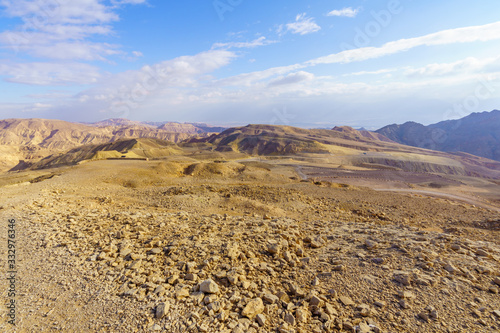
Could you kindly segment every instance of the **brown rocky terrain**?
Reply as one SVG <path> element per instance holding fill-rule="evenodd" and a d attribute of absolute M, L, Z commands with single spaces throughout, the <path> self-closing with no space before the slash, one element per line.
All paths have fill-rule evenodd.
<path fill-rule="evenodd" d="M 138 138 L 78 147 L 50 157 L 27 169 L 0 174 L 0 267 L 7 267 L 8 219 L 16 219 L 16 327 L 8 323 L 7 312 L 0 312 L 0 332 L 230 332 L 495 332 L 500 330 L 500 181 L 498 162 L 466 154 L 456 155 L 405 146 L 347 128 L 332 130 L 306 130 L 284 126 L 249 125 L 177 144 L 154 138 Z M 2 280 L 1 304 L 10 302 L 8 280 Z"/>
<path fill-rule="evenodd" d="M 167 123 L 157 126 L 121 119 L 112 119 L 92 124 L 86 124 L 74 123 L 57 120 L 35 119 L 8 119 L 0 121 L 0 153 L 2 157 L 0 161 L 0 172 L 6 171 L 14 167 L 22 161 L 20 167 L 32 164 L 47 156 L 64 152 L 83 145 L 102 144 L 125 139 L 140 138 L 151 138 L 169 141 L 176 143 L 195 136 L 207 136 L 208 132 L 191 124 Z"/>
<path fill-rule="evenodd" d="M 459 201 L 407 193 L 381 192 L 334 182 L 301 180 L 294 165 L 280 160 L 243 160 L 228 162 L 175 156 L 163 161 L 109 160 L 91 162 L 73 167 L 16 173 L 2 176 L 0 219 L 16 218 L 18 239 L 17 332 L 155 332 L 492 332 L 500 330 L 499 266 L 500 256 L 499 212 Z M 2 253 L 6 253 L 6 222 L 0 229 Z M 2 313 L 0 331 L 13 331 Z M 0 256 L 0 264 L 5 267 L 6 256 Z"/>

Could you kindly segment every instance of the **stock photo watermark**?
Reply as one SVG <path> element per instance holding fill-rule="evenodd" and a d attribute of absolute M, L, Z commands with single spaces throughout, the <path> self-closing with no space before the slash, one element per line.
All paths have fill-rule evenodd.
<path fill-rule="evenodd" d="M 7 310 L 8 323 L 15 326 L 16 322 L 16 282 L 17 278 L 16 255 L 16 219 L 8 219 L 7 228 L 7 275 L 6 279 L 8 282 L 7 297 L 7 302 L 6 306 Z"/>
<path fill-rule="evenodd" d="M 445 111 L 443 115 L 443 121 L 456 120 L 450 130 L 453 131 L 458 129 L 462 124 L 462 118 L 470 114 L 479 110 L 482 101 L 486 100 L 494 96 L 497 89 L 494 84 L 494 77 L 490 76 L 486 77 L 484 76 L 479 78 L 473 92 L 462 99 L 461 101 L 456 103 Z M 428 137 L 420 142 L 418 142 L 418 146 L 422 148 L 435 149 L 446 142 L 448 138 L 447 132 L 442 129 L 436 128 L 431 130 L 429 137 Z"/>
<path fill-rule="evenodd" d="M 292 120 L 296 117 L 294 114 L 288 113 L 287 109 L 288 108 L 284 107 L 280 110 L 277 108 L 272 108 L 274 109 L 272 111 L 274 115 L 270 122 L 271 125 L 290 125 L 291 121 Z"/>
<path fill-rule="evenodd" d="M 244 1 L 245 0 L 217 0 L 213 1 L 213 6 L 220 20 L 220 21 L 224 21 L 225 17 L 224 15 L 228 12 L 232 12 L 237 6 L 241 5 Z"/>
<path fill-rule="evenodd" d="M 340 45 L 341 51 L 347 51 L 369 46 L 372 40 L 381 34 L 384 28 L 387 28 L 393 21 L 394 17 L 402 13 L 404 9 L 403 1 L 397 0 L 391 0 L 386 4 L 386 8 L 378 11 L 371 10 L 370 15 L 373 19 L 369 21 L 362 28 L 358 26 L 355 29 L 355 35 L 352 44 L 345 43 L 345 42 Z M 406 0 L 407 3 L 412 0 Z"/>
<path fill-rule="evenodd" d="M 478 110 L 480 106 L 480 102 L 489 98 L 491 98 L 496 91 L 494 84 L 494 80 L 493 76 L 479 78 L 473 93 L 467 96 L 460 102 L 456 103 L 444 113 L 443 120 L 448 120 L 457 118 L 461 118 L 469 114 Z"/>
<path fill-rule="evenodd" d="M 140 104 L 154 91 L 158 89 L 167 79 L 167 74 L 164 69 L 159 70 L 155 70 L 151 68 L 147 68 L 141 73 L 142 77 L 132 88 L 124 86 L 118 90 L 118 101 L 113 102 L 110 111 L 116 115 L 116 117 L 127 118 L 132 110 L 139 108 Z"/>

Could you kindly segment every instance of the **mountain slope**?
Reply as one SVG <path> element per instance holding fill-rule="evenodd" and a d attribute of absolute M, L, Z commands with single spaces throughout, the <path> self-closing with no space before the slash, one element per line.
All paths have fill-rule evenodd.
<path fill-rule="evenodd" d="M 250 154 L 267 155 L 279 155 L 302 152 L 321 152 L 326 153 L 330 152 L 331 145 L 351 149 L 367 151 L 377 151 L 385 149 L 387 145 L 391 143 L 389 139 L 385 138 L 381 135 L 376 134 L 371 137 L 364 135 L 360 132 L 348 127 L 338 127 L 333 130 L 319 129 L 305 129 L 288 126 L 262 125 L 248 125 L 243 127 L 237 127 L 228 129 L 216 135 L 201 139 L 192 139 L 191 142 L 203 142 L 210 143 L 216 146 L 216 150 L 221 151 L 242 151 Z M 399 146 L 399 144 L 392 142 L 392 144 Z M 384 138 L 383 140 L 377 137 Z"/>
<path fill-rule="evenodd" d="M 63 152 L 83 145 L 102 144 L 125 139 L 138 138 L 151 138 L 169 141 L 176 143 L 196 136 L 203 137 L 208 135 L 204 130 L 188 124 L 167 123 L 158 127 L 124 119 L 112 119 L 96 123 L 92 125 L 55 120 L 39 119 L 6 119 L 0 121 L 0 152 L 2 157 L 0 161 L 0 172 L 5 171 L 17 165 L 20 161 L 25 160 L 30 164 L 54 153 Z"/>
<path fill-rule="evenodd" d="M 249 125 L 243 127 L 231 128 L 219 134 L 200 139 L 192 139 L 180 145 L 185 145 L 202 143 L 212 145 L 214 150 L 222 152 L 234 151 L 246 153 L 250 155 L 286 155 L 310 153 L 318 153 L 332 159 L 341 160 L 343 164 L 368 168 L 383 168 L 390 167 L 397 170 L 413 172 L 438 173 L 458 175 L 471 175 L 497 179 L 500 175 L 500 163 L 490 160 L 470 155 L 463 156 L 403 145 L 394 142 L 379 134 L 365 136 L 359 131 L 347 127 L 337 128 L 333 130 L 315 129 L 309 130 L 287 126 L 255 125 Z"/>
<path fill-rule="evenodd" d="M 173 143 L 163 140 L 151 138 L 139 138 L 137 139 L 131 139 L 123 140 L 97 145 L 86 145 L 74 148 L 65 153 L 55 154 L 47 157 L 33 164 L 28 166 L 24 163 L 19 165 L 18 169 L 42 169 L 77 164 L 82 161 L 90 160 L 113 159 L 117 158 L 130 159 L 141 159 L 154 158 L 172 155 L 182 153 L 182 150 Z"/>
<path fill-rule="evenodd" d="M 385 136 L 394 141 L 411 146 L 426 148 L 447 152 L 463 152 L 495 160 L 500 161 L 500 110 L 496 110 L 489 112 L 475 113 L 457 120 L 449 120 L 426 126 L 414 122 L 410 122 L 400 125 L 395 124 L 383 127 L 375 132 Z"/>

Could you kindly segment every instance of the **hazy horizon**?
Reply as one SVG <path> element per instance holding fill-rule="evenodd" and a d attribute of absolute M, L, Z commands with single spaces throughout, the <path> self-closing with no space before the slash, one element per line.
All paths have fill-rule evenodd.
<path fill-rule="evenodd" d="M 208 1 L 200 3 L 192 1 L 171 3 L 141 0 L 53 0 L 9 1 L 0 2 L 0 118 L 34 118 L 57 119 L 78 122 L 94 122 L 111 118 L 124 118 L 141 121 L 200 122 L 223 126 L 234 126 L 252 123 L 324 128 L 339 125 L 376 129 L 390 124 L 414 121 L 425 125 L 463 117 L 471 113 L 497 109 L 500 104 L 500 22 L 497 17 L 500 3 L 491 0 L 472 3 L 463 0 L 435 2 L 410 0 L 311 2 Z"/>

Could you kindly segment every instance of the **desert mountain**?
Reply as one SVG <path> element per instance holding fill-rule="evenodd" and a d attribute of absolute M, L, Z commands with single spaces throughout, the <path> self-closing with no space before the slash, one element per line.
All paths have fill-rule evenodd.
<path fill-rule="evenodd" d="M 74 148 L 65 153 L 54 154 L 43 159 L 31 165 L 23 163 L 18 166 L 18 169 L 43 169 L 62 166 L 78 164 L 79 162 L 92 160 L 115 159 L 142 159 L 157 158 L 183 153 L 175 144 L 168 141 L 152 138 L 140 138 L 136 139 L 128 139 L 97 145 L 86 145 Z"/>
<path fill-rule="evenodd" d="M 34 122 L 46 126 L 35 131 L 28 131 L 32 122 L 22 127 L 20 122 L 15 124 L 24 130 L 24 142 L 30 142 L 35 152 L 27 151 L 36 157 L 13 165 L 11 170 L 42 169 L 65 165 L 73 165 L 86 160 L 117 158 L 140 158 L 161 159 L 173 155 L 183 155 L 212 158 L 251 158 L 255 156 L 274 156 L 278 158 L 285 156 L 307 156 L 313 154 L 318 158 L 328 159 L 330 163 L 366 169 L 391 170 L 401 172 L 434 173 L 463 176 L 468 175 L 496 179 L 500 179 L 500 163 L 468 154 L 453 154 L 408 146 L 393 142 L 381 134 L 355 130 L 349 127 L 337 127 L 332 130 L 322 129 L 305 129 L 287 126 L 261 125 L 250 125 L 228 129 L 218 134 L 197 133 L 179 133 L 169 132 L 183 128 L 188 131 L 194 128 L 185 124 L 155 127 L 148 125 L 140 125 L 95 127 L 64 122 L 56 123 L 49 121 Z M 10 144 L 3 147 L 15 147 L 11 138 Z M 166 141 L 178 142 L 178 146 L 170 144 Z M 77 145 L 79 139 L 84 145 Z M 58 124 L 62 129 L 55 129 Z M 61 148 L 70 146 L 65 151 Z M 47 154 L 52 147 L 52 154 Z M 13 137 L 9 135 L 4 133 L 5 137 Z"/>
<path fill-rule="evenodd" d="M 109 118 L 111 119 L 107 119 L 92 123 L 84 123 L 84 124 L 92 126 L 100 127 L 117 126 L 141 126 L 148 125 L 148 124 L 138 121 L 133 121 L 128 119 L 122 118 Z M 157 127 L 158 126 L 150 125 L 153 127 Z"/>
<path fill-rule="evenodd" d="M 348 127 L 337 127 L 333 130 L 319 129 L 305 129 L 288 126 L 262 125 L 248 125 L 243 127 L 237 127 L 228 129 L 216 135 L 201 139 L 193 139 L 192 142 L 207 142 L 215 145 L 217 151 L 241 151 L 249 154 L 268 155 L 276 155 L 289 154 L 301 152 L 307 152 L 311 153 L 322 152 L 326 153 L 330 152 L 328 145 L 332 145 L 347 148 L 369 151 L 376 151 L 385 147 L 384 141 L 390 142 L 392 141 L 378 134 L 367 135 L 361 132 Z"/>
<path fill-rule="evenodd" d="M 223 127 L 213 126 L 203 123 L 188 123 L 166 122 L 148 122 L 134 121 L 122 118 L 113 118 L 91 123 L 84 123 L 87 125 L 100 127 L 115 126 L 145 126 L 162 129 L 172 133 L 218 133 L 223 131 L 228 128 Z"/>
<path fill-rule="evenodd" d="M 500 161 L 500 110 L 495 110 L 490 112 L 475 113 L 457 120 L 450 120 L 441 122 L 427 126 L 414 122 L 410 122 L 400 125 L 395 124 L 384 127 L 376 131 L 394 141 L 407 145 L 448 152 L 463 152 L 495 160 Z"/>
<path fill-rule="evenodd" d="M 354 135 L 355 137 L 359 138 L 363 137 L 364 138 L 372 139 L 381 141 L 392 142 L 394 143 L 394 141 L 379 133 L 374 132 L 366 130 L 357 130 L 351 127 L 347 126 L 336 126 L 331 130 L 349 134 L 350 136 Z"/>
<path fill-rule="evenodd" d="M 29 163 L 33 163 L 52 154 L 64 152 L 83 145 L 96 145 L 134 138 L 152 138 L 176 143 L 195 136 L 207 136 L 208 134 L 202 129 L 189 124 L 165 123 L 158 127 L 138 122 L 131 121 L 124 119 L 112 119 L 92 124 L 73 123 L 59 120 L 35 119 L 7 119 L 0 121 L 0 152 L 2 156 L 0 163 L 0 171 L 5 171 L 15 166 L 21 161 L 25 160 Z"/>
<path fill-rule="evenodd" d="M 218 134 L 205 138 L 190 140 L 188 144 L 203 143 L 211 145 L 213 150 L 221 152 L 232 152 L 245 153 L 249 155 L 264 155 L 271 156 L 318 153 L 326 158 L 332 157 L 342 164 L 366 168 L 377 168 L 416 172 L 425 172 L 464 175 L 479 175 L 489 178 L 498 178 L 500 174 L 500 163 L 468 154 L 451 154 L 420 148 L 411 147 L 393 142 L 381 134 L 365 135 L 359 131 L 346 127 L 333 130 L 313 129 L 309 130 L 287 126 L 255 125 L 248 125 L 243 127 L 232 128 Z"/>

